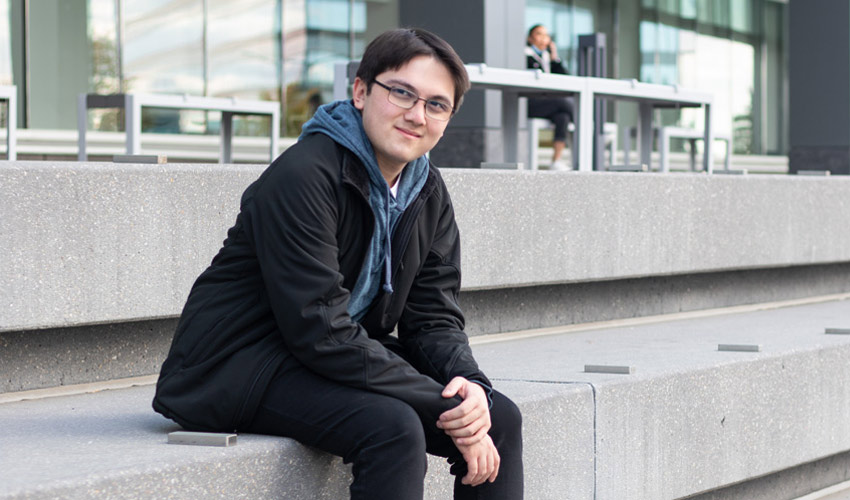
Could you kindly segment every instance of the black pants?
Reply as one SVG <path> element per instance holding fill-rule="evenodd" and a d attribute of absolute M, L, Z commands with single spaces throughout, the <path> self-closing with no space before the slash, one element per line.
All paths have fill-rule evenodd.
<path fill-rule="evenodd" d="M 544 118 L 549 120 L 555 125 L 554 138 L 555 141 L 559 141 L 566 142 L 567 130 L 569 122 L 573 120 L 574 110 L 573 98 L 570 97 L 566 98 L 528 98 L 528 117 L 539 118 Z"/>
<path fill-rule="evenodd" d="M 460 480 L 467 472 L 466 463 L 449 437 L 441 432 L 426 431 L 424 425 L 433 430 L 435 422 L 422 422 L 410 406 L 398 399 L 341 385 L 314 374 L 291 358 L 278 372 L 263 399 L 253 422 L 246 432 L 290 437 L 304 444 L 342 457 L 345 463 L 353 463 L 354 480 L 350 486 L 351 500 L 422 500 L 428 453 L 447 458 L 455 478 L 454 499 L 522 500 L 523 490 L 521 416 L 515 404 L 502 394 L 494 391 L 491 413 L 492 427 L 489 433 L 499 451 L 501 462 L 497 481 L 474 487 L 462 485 Z"/>

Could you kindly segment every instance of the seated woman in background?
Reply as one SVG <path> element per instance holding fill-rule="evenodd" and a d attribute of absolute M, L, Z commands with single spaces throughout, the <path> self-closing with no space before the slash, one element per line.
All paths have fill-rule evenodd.
<path fill-rule="evenodd" d="M 567 170 L 567 164 L 561 159 L 566 143 L 566 137 L 568 125 L 573 118 L 573 103 L 572 98 L 528 98 L 528 117 L 549 119 L 555 126 L 553 149 L 553 159 L 549 170 Z M 528 69 L 539 69 L 544 72 L 549 73 L 568 74 L 561 62 L 554 42 L 543 25 L 538 24 L 531 27 L 528 33 L 527 44 L 525 51 Z"/>

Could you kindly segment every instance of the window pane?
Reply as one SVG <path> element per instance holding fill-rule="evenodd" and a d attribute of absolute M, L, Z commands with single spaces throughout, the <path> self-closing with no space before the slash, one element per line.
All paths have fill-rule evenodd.
<path fill-rule="evenodd" d="M 752 3 L 748 0 L 739 0 L 731 3 L 731 28 L 736 31 L 746 33 L 750 33 L 753 31 L 752 8 Z"/>
<path fill-rule="evenodd" d="M 280 101 L 280 21 L 279 2 L 272 0 L 208 0 L 207 42 L 208 46 L 208 73 L 207 94 L 213 96 L 238 97 L 246 99 Z M 234 135 L 269 135 L 269 122 L 268 118 L 236 116 L 234 120 Z M 218 129 L 219 125 L 218 121 L 209 124 L 211 131 Z"/>
<path fill-rule="evenodd" d="M 678 16 L 679 12 L 679 6 L 680 0 L 658 0 L 658 10 L 661 12 L 673 15 Z"/>
<path fill-rule="evenodd" d="M 126 91 L 131 92 L 148 92 L 204 94 L 203 57 L 203 0 L 123 0 L 123 23 L 124 33 L 123 60 Z"/>
<path fill-rule="evenodd" d="M 126 92 L 177 93 L 205 95 L 203 67 L 203 0 L 122 0 L 124 88 Z M 206 121 L 206 112 L 145 109 L 142 118 L 142 130 L 146 132 L 169 133 L 202 133 L 209 132 Z"/>
<path fill-rule="evenodd" d="M 754 47 L 749 44 L 706 35 L 689 33 L 695 40 L 695 51 L 687 57 L 691 60 L 681 65 L 680 82 L 683 86 L 711 92 L 714 96 L 714 128 L 718 132 L 732 135 L 734 152 L 739 153 L 752 153 L 752 105 L 754 78 Z M 702 111 L 686 109 L 682 111 L 682 122 L 684 126 L 701 129 Z"/>
<path fill-rule="evenodd" d="M 286 89 L 286 108 L 285 135 L 296 136 L 300 134 L 301 127 L 313 114 L 316 108 L 332 99 L 334 63 L 349 60 L 355 53 L 351 38 L 362 39 L 366 28 L 366 1 L 358 0 L 351 3 L 347 0 L 286 0 L 284 4 L 284 74 Z"/>
<path fill-rule="evenodd" d="M 118 20 L 115 0 L 88 0 L 88 31 L 87 29 L 91 72 L 89 81 L 88 92 L 102 94 L 112 94 L 121 92 L 118 46 Z M 88 125 L 89 129 L 101 131 L 116 131 L 123 130 L 123 114 L 114 109 L 93 109 L 88 112 Z"/>
<path fill-rule="evenodd" d="M 640 25 L 641 69 L 640 80 L 648 83 L 669 84 L 677 84 L 678 82 L 679 29 L 674 27 L 649 21 L 643 21 Z"/>
<path fill-rule="evenodd" d="M 681 0 L 680 9 L 680 17 L 687 19 L 695 19 L 697 16 L 697 0 Z"/>
<path fill-rule="evenodd" d="M 117 41 L 118 37 L 116 4 L 115 0 L 88 0 L 88 38 L 91 61 L 91 73 L 89 91 L 104 94 L 117 93 L 121 92 L 120 85 L 119 62 Z"/>
<path fill-rule="evenodd" d="M 88 91 L 90 74 L 88 50 L 86 0 L 29 0 L 29 23 L 28 50 L 31 63 L 28 68 L 30 98 L 26 101 L 29 107 L 29 128 L 76 129 L 76 95 Z"/>
<path fill-rule="evenodd" d="M 208 0 L 208 56 L 209 72 L 208 94 L 215 96 L 234 96 L 250 99 L 279 100 L 279 85 L 280 15 L 274 0 Z"/>
<path fill-rule="evenodd" d="M 528 0 L 526 7 L 526 32 L 532 26 L 539 24 L 546 26 L 555 42 L 560 56 L 569 72 L 575 74 L 577 69 L 578 36 L 594 33 L 594 13 L 588 2 L 575 2 L 571 8 L 562 2 L 551 0 Z"/>

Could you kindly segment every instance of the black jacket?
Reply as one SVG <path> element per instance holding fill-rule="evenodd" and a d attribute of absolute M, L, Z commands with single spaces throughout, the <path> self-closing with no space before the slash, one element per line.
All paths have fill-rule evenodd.
<path fill-rule="evenodd" d="M 153 404 L 154 409 L 189 429 L 220 431 L 236 430 L 249 424 L 275 370 L 290 356 L 317 374 L 346 385 L 395 397 L 408 403 L 424 421 L 436 421 L 439 415 L 461 401 L 440 396 L 444 385 L 456 375 L 490 384 L 472 357 L 457 300 L 460 283 L 460 243 L 451 200 L 438 170 L 432 165 L 422 191 L 402 215 L 392 238 L 392 295 L 381 290 L 361 323 L 353 323 L 347 311 L 349 297 L 366 255 L 375 219 L 368 201 L 369 183 L 365 167 L 347 150 L 322 133 L 306 137 L 282 154 L 242 195 L 241 210 L 218 255 L 195 282 L 181 316 L 171 349 L 162 367 Z M 397 324 L 398 338 L 389 335 Z"/>
<path fill-rule="evenodd" d="M 538 54 L 528 45 L 526 45 L 525 52 L 527 65 L 527 69 L 539 69 L 545 72 L 544 57 L 549 60 L 549 72 L 556 74 L 568 74 L 568 72 L 560 60 L 552 60 L 549 55 L 549 51 L 544 51 L 543 56 Z"/>

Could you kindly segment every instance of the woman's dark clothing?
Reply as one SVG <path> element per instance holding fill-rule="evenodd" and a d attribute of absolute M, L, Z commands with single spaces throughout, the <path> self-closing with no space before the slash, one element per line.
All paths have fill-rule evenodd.
<path fill-rule="evenodd" d="M 566 142 L 568 127 L 569 123 L 574 120 L 574 101 L 572 97 L 562 98 L 557 97 L 553 98 L 528 98 L 528 117 L 537 118 L 544 118 L 549 120 L 555 125 L 554 141 Z M 526 46 L 525 52 L 527 60 L 527 68 L 558 74 L 568 74 L 560 60 L 551 60 L 548 51 L 543 51 L 540 55 L 530 46 Z"/>

